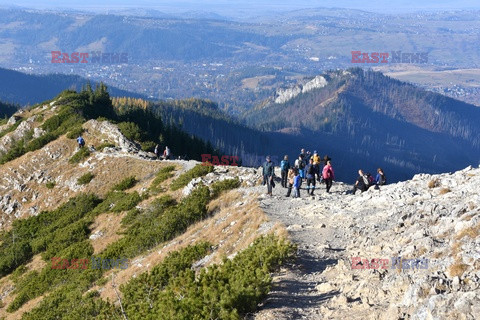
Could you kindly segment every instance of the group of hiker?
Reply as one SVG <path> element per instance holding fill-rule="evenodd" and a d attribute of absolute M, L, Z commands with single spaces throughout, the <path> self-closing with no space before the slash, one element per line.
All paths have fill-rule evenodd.
<path fill-rule="evenodd" d="M 281 178 L 281 184 L 283 188 L 287 188 L 286 198 L 290 196 L 293 188 L 293 198 L 300 197 L 300 191 L 302 183 L 306 183 L 307 194 L 313 196 L 315 191 L 317 182 L 325 184 L 326 192 L 329 193 L 335 178 L 334 170 L 332 166 L 331 158 L 327 155 L 321 158 L 316 150 L 312 153 L 302 148 L 300 154 L 292 166 L 286 154 L 280 164 Z M 361 170 L 359 170 L 359 176 L 352 191 L 353 195 L 358 189 L 362 192 L 366 191 L 370 187 L 374 185 L 376 189 L 380 185 L 386 184 L 386 177 L 382 169 L 378 168 L 375 180 L 370 174 L 366 174 Z M 271 160 L 270 156 L 266 156 L 266 161 L 263 166 L 263 182 L 267 187 L 267 194 L 272 196 L 272 190 L 275 186 L 274 177 L 274 165 Z"/>
<path fill-rule="evenodd" d="M 172 156 L 170 148 L 167 145 L 163 151 L 163 153 L 161 153 L 161 147 L 157 144 L 154 149 L 154 152 L 158 160 L 159 159 L 168 160 L 172 158 Z"/>

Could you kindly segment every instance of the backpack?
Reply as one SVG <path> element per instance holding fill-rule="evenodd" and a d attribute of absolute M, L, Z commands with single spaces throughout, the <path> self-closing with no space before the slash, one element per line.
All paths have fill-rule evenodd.
<path fill-rule="evenodd" d="M 282 171 L 287 171 L 289 168 L 288 169 L 289 165 L 289 164 L 287 160 L 282 160 L 280 166 Z"/>
<path fill-rule="evenodd" d="M 305 163 L 306 162 L 302 160 L 300 161 L 299 162 L 299 169 L 304 169 L 306 165 Z"/>
<path fill-rule="evenodd" d="M 370 186 L 370 181 L 369 174 L 365 174 L 362 176 L 363 180 L 363 181 L 366 187 Z"/>
<path fill-rule="evenodd" d="M 387 182 L 386 176 L 384 175 L 380 175 L 379 185 L 385 185 Z"/>
<path fill-rule="evenodd" d="M 368 183 L 366 183 L 367 186 L 371 186 L 375 184 L 375 180 L 373 176 L 369 173 L 367 173 L 366 176 L 368 180 Z"/>

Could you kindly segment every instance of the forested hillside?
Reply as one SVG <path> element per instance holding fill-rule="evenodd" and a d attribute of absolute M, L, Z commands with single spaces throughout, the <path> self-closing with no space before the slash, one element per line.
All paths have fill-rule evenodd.
<path fill-rule="evenodd" d="M 327 86 L 299 95 L 281 105 L 271 102 L 246 114 L 247 123 L 262 130 L 277 131 L 296 130 L 302 132 L 302 141 L 308 148 L 324 150 L 328 153 L 335 154 L 337 164 L 343 172 L 347 170 L 352 177 L 357 169 L 367 167 L 372 171 L 379 166 L 387 167 L 393 180 L 404 179 L 417 172 L 441 172 L 459 169 L 470 164 L 477 165 L 480 160 L 480 108 L 424 90 L 409 84 L 394 80 L 379 73 L 360 69 L 351 70 L 330 72 L 324 75 L 328 82 Z M 297 143 L 297 150 L 302 144 Z"/>

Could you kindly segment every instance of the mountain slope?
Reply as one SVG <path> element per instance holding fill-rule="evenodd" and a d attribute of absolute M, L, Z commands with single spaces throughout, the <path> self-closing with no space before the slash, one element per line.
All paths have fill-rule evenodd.
<path fill-rule="evenodd" d="M 203 166 L 194 161 L 155 161 L 153 155 L 140 149 L 150 133 L 161 133 L 174 150 L 212 152 L 206 145 L 175 128 L 170 136 L 168 127 L 145 110 L 131 109 L 119 112 L 110 105 L 105 87 L 101 85 L 96 91 L 64 92 L 49 103 L 15 113 L 0 141 L 2 147 L 0 171 L 3 178 L 0 182 L 0 317 L 8 319 L 92 319 L 185 318 L 227 315 L 233 319 L 252 311 L 268 291 L 271 273 L 287 258 L 293 254 L 293 247 L 283 240 L 285 231 L 278 225 L 264 225 L 265 217 L 255 201 L 238 202 L 245 197 L 240 187 L 256 184 L 256 170 L 249 168 L 230 168 Z M 144 291 L 145 279 L 151 286 L 148 305 L 138 294 Z M 78 148 L 75 138 L 82 131 L 87 144 L 85 148 Z M 179 291 L 190 298 L 179 302 L 171 298 Z M 232 263 L 220 263 L 226 255 L 232 259 Z M 223 301 L 219 309 L 214 301 Z M 200 278 L 191 277 L 198 271 Z M 179 283 L 189 282 L 187 288 Z M 126 309 L 117 306 L 120 301 Z M 156 129 L 148 130 L 148 124 Z"/>
<path fill-rule="evenodd" d="M 332 72 L 325 75 L 328 85 L 300 94 L 281 104 L 271 102 L 248 113 L 246 119 L 248 124 L 270 131 L 286 131 L 293 127 L 301 131 L 303 144 L 309 148 L 314 148 L 333 156 L 342 178 L 346 177 L 340 172 L 348 170 L 352 180 L 358 167 L 368 168 L 373 171 L 375 167 L 384 166 L 394 180 L 407 178 L 417 172 L 438 172 L 454 170 L 471 164 L 478 165 L 480 150 L 480 109 L 462 102 L 420 89 L 374 72 L 352 69 L 348 71 Z M 297 148 L 301 147 L 302 143 L 298 143 Z"/>
<path fill-rule="evenodd" d="M 54 74 L 42 75 L 35 75 L 27 74 L 12 70 L 0 68 L 0 79 L 8 79 L 8 81 L 0 81 L 0 101 L 3 101 L 18 104 L 23 106 L 28 105 L 33 105 L 52 98 L 64 90 L 70 89 L 73 90 L 81 90 L 89 80 L 75 75 Z M 124 96 L 141 97 L 141 95 L 116 88 L 111 86 L 110 90 L 111 96 Z"/>

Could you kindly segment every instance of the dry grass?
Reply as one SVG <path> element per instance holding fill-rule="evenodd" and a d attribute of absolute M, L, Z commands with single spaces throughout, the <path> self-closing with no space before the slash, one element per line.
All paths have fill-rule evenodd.
<path fill-rule="evenodd" d="M 102 236 L 94 240 L 89 240 L 94 249 L 94 254 L 98 254 L 106 248 L 110 244 L 114 242 L 119 240 L 122 236 L 117 233 L 121 230 L 121 221 L 126 214 L 125 212 L 120 214 L 108 213 L 102 214 L 96 217 L 94 223 L 90 227 L 92 235 L 93 234 L 99 231 L 103 233 Z"/>
<path fill-rule="evenodd" d="M 428 188 L 432 189 L 433 188 L 438 187 L 440 183 L 438 179 L 433 179 L 429 181 L 428 184 Z"/>
<path fill-rule="evenodd" d="M 476 226 L 467 228 L 460 231 L 455 237 L 456 240 L 460 240 L 467 236 L 471 238 L 472 239 L 476 239 L 480 234 L 480 224 L 479 222 Z"/>
<path fill-rule="evenodd" d="M 216 248 L 207 264 L 220 263 L 224 257 L 229 256 L 246 248 L 259 236 L 259 226 L 268 219 L 256 201 L 245 201 L 242 195 L 235 189 L 210 202 L 208 209 L 212 216 L 189 227 L 186 232 L 166 244 L 162 244 L 145 255 L 131 260 L 126 270 L 112 270 L 104 275 L 110 279 L 112 272 L 116 272 L 115 283 L 120 285 L 129 281 L 132 277 L 150 270 L 159 263 L 171 252 L 176 251 L 200 241 L 210 241 Z M 109 280 L 101 294 L 102 299 L 116 300 L 115 293 Z M 286 236 L 287 232 L 281 225 L 276 225 L 269 231 L 281 236 Z M 93 290 L 98 290 L 101 286 L 95 286 Z"/>
<path fill-rule="evenodd" d="M 39 271 L 43 269 L 49 262 L 45 262 L 39 253 L 32 258 L 32 259 L 27 265 L 26 263 L 26 267 L 28 271 Z"/>
<path fill-rule="evenodd" d="M 446 194 L 452 191 L 450 190 L 452 189 L 446 188 L 442 188 L 439 190 L 439 194 L 442 195 Z"/>
<path fill-rule="evenodd" d="M 460 259 L 456 259 L 455 263 L 451 265 L 448 269 L 448 272 L 451 278 L 456 276 L 461 277 L 466 270 L 468 269 L 468 265 L 461 263 Z"/>
<path fill-rule="evenodd" d="M 417 253 L 418 257 L 422 257 L 428 250 L 424 247 L 423 247 L 419 249 L 418 249 Z"/>

